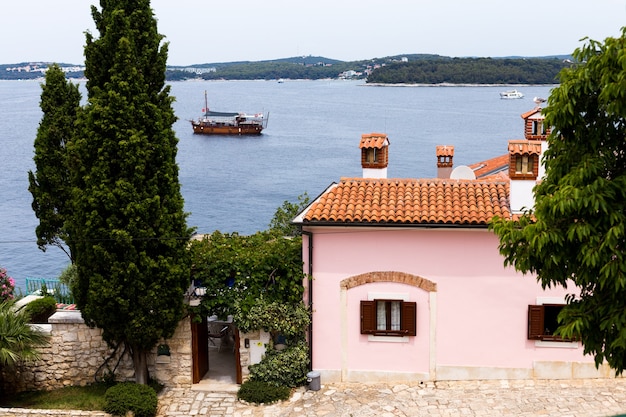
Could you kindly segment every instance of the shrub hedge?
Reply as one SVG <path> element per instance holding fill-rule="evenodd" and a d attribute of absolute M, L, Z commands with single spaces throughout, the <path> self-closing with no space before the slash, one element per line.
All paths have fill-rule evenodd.
<path fill-rule="evenodd" d="M 115 416 L 125 416 L 128 411 L 132 411 L 135 417 L 154 417 L 157 411 L 158 401 L 157 395 L 153 388 L 148 385 L 143 385 L 132 382 L 122 382 L 108 389 L 105 394 L 105 404 L 104 411 Z"/>
<path fill-rule="evenodd" d="M 290 388 L 284 386 L 280 387 L 261 381 L 247 380 L 240 387 L 237 394 L 238 399 L 257 404 L 269 404 L 283 400 L 287 400 L 290 396 L 291 392 Z"/>

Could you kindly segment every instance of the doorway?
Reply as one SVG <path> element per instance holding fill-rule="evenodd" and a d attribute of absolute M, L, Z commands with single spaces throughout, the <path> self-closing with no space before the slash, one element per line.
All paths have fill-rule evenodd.
<path fill-rule="evenodd" d="M 192 326 L 193 354 L 193 389 L 207 391 L 237 391 L 242 381 L 239 347 L 239 331 L 233 323 L 231 317 L 225 321 L 221 321 L 214 316 L 203 318 L 202 322 Z"/>

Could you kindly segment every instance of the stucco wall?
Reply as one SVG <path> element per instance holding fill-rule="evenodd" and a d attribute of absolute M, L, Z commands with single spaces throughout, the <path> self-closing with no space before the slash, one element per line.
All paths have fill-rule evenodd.
<path fill-rule="evenodd" d="M 101 337 L 101 329 L 86 327 L 79 311 L 67 312 L 56 312 L 49 320 L 49 324 L 42 326 L 50 337 L 48 346 L 40 349 L 41 360 L 27 363 L 13 371 L 4 373 L 3 378 L 5 390 L 16 392 L 27 390 L 49 390 L 74 385 L 85 385 L 95 382 L 96 372 L 100 378 L 107 367 L 97 370 L 113 352 Z M 156 347 L 149 357 L 150 376 L 167 386 L 178 387 L 191 385 L 191 371 L 192 361 L 190 320 L 186 318 L 181 321 L 172 338 L 166 341 L 170 348 L 170 356 L 157 356 Z M 116 380 L 131 380 L 135 378 L 131 359 L 126 354 L 122 359 L 116 373 Z M 119 358 L 119 354 L 109 360 L 109 368 L 113 369 Z"/>
<path fill-rule="evenodd" d="M 313 235 L 313 369 L 320 371 L 324 380 L 385 380 L 446 379 L 602 377 L 612 375 L 605 367 L 596 372 L 591 357 L 585 356 L 579 343 L 540 343 L 527 339 L 527 309 L 541 297 L 563 298 L 567 291 L 560 288 L 543 291 L 533 276 L 524 276 L 503 265 L 503 259 L 499 254 L 497 237 L 485 229 L 412 229 L 334 228 Z M 417 303 L 417 335 L 402 343 L 386 340 L 375 340 L 359 331 L 360 315 L 359 302 L 374 293 L 404 294 Z M 379 277 L 389 273 L 406 274 L 424 279 L 436 286 L 434 291 L 419 288 L 414 285 L 382 279 L 349 288 L 342 292 L 341 283 L 351 277 L 376 273 Z M 303 238 L 304 268 L 308 272 L 308 237 Z"/>

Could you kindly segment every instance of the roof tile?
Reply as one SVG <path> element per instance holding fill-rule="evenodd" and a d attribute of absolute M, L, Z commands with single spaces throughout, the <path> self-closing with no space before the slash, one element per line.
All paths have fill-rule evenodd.
<path fill-rule="evenodd" d="M 399 224 L 429 224 L 486 225 L 494 215 L 509 218 L 511 215 L 508 204 L 508 182 L 440 179 L 403 179 L 343 178 L 339 183 L 314 202 L 304 216 L 303 222 L 310 223 L 328 222 L 345 224 L 364 223 Z"/>
<path fill-rule="evenodd" d="M 523 140 L 510 140 L 508 144 L 509 154 L 514 155 L 540 155 L 541 151 L 541 143 L 537 141 Z"/>
<path fill-rule="evenodd" d="M 389 144 L 388 138 L 386 134 L 380 133 L 371 133 L 367 134 L 362 134 L 362 135 L 359 147 L 360 149 L 365 148 L 375 148 L 380 149 Z"/>

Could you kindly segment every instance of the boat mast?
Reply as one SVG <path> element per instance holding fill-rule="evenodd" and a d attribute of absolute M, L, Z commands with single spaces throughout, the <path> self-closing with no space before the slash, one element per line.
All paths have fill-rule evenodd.
<path fill-rule="evenodd" d="M 204 93 L 205 97 L 205 117 L 208 116 L 209 112 L 208 104 L 207 93 L 207 92 L 206 89 Z"/>

